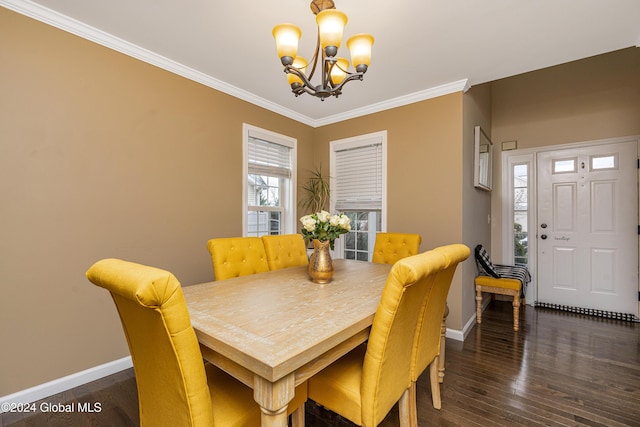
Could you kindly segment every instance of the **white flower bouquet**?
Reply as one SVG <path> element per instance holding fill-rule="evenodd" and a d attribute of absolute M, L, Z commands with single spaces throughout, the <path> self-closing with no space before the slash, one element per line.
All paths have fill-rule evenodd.
<path fill-rule="evenodd" d="M 302 224 L 302 234 L 306 242 L 315 239 L 322 241 L 330 241 L 330 249 L 334 250 L 334 241 L 342 234 L 346 233 L 351 230 L 350 219 L 344 214 L 331 215 L 330 212 L 322 211 L 316 213 L 304 216 L 299 219 Z"/>

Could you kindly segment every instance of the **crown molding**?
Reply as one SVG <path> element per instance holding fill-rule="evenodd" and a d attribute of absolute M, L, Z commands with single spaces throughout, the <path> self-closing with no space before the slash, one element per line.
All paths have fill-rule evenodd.
<path fill-rule="evenodd" d="M 398 97 L 339 114 L 325 117 L 314 121 L 314 127 L 318 127 L 362 116 L 407 105 L 418 102 L 461 91 L 466 92 L 470 87 L 468 79 L 464 79 L 431 88 L 404 96 Z"/>
<path fill-rule="evenodd" d="M 28 0 L 0 0 L 0 5 L 6 8 L 39 21 L 137 59 L 219 91 L 315 128 L 425 100 L 460 91 L 466 92 L 469 88 L 468 79 L 460 80 L 418 92 L 373 104 L 353 110 L 319 119 L 314 119 L 255 95 L 249 92 L 136 45 L 120 38 Z"/>

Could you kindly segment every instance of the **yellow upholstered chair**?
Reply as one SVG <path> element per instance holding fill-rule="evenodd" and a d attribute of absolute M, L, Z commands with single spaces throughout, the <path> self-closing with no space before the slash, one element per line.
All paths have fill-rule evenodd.
<path fill-rule="evenodd" d="M 212 365 L 204 363 L 179 282 L 170 272 L 155 268 L 116 259 L 105 259 L 95 263 L 86 273 L 91 283 L 109 290 L 119 313 L 132 358 L 138 392 L 140 420 L 140 426 L 255 426 L 260 424 L 261 413 L 258 404 L 254 401 L 252 390 Z M 298 408 L 303 411 L 306 398 L 306 384 L 296 389 L 296 396 L 290 404 L 290 412 Z"/>
<path fill-rule="evenodd" d="M 367 343 L 361 345 L 309 379 L 309 397 L 321 405 L 339 414 L 360 426 L 377 426 L 395 404 L 399 402 L 401 426 L 407 426 L 409 421 L 412 356 L 419 317 L 425 297 L 432 287 L 436 274 L 444 268 L 446 259 L 440 254 L 432 251 L 402 259 L 393 265 L 387 279 L 373 322 Z"/>
<path fill-rule="evenodd" d="M 400 259 L 410 256 L 418 254 L 422 238 L 419 234 L 399 233 L 382 233 L 377 233 L 371 262 L 385 264 L 393 264 Z"/>
<path fill-rule="evenodd" d="M 530 282 L 531 278 L 530 274 L 526 266 L 518 265 L 513 265 L 493 264 L 485 248 L 481 245 L 477 245 L 475 249 L 475 257 L 479 275 L 475 278 L 476 298 L 476 322 L 481 325 L 482 315 L 482 311 L 483 293 L 490 293 L 492 298 L 497 294 L 509 296 L 513 297 L 513 327 L 514 331 L 519 331 L 519 313 L 521 304 L 525 303 L 526 286 Z"/>
<path fill-rule="evenodd" d="M 285 235 L 265 235 L 261 237 L 264 245 L 268 264 L 270 270 L 275 270 L 297 266 L 306 266 L 309 262 L 305 243 L 301 234 L 289 234 Z"/>
<path fill-rule="evenodd" d="M 400 259 L 417 254 L 422 240 L 420 234 L 402 233 L 377 233 L 372 262 L 379 263 L 393 264 Z M 439 358 L 439 382 L 442 383 L 444 378 L 445 362 L 444 358 L 446 334 L 446 318 L 449 312 L 447 306 L 442 318 L 441 327 L 441 339 L 440 354 L 443 356 Z"/>
<path fill-rule="evenodd" d="M 258 237 L 236 237 L 232 238 L 217 238 L 209 240 L 207 246 L 211 256 L 215 280 L 221 280 L 263 272 L 269 271 L 267 259 L 262 239 Z"/>
<path fill-rule="evenodd" d="M 412 368 L 411 403 L 411 410 L 412 426 L 417 425 L 417 394 L 416 383 L 420 375 L 429 367 L 430 371 L 430 382 L 433 406 L 437 409 L 441 408 L 439 372 L 439 359 L 441 347 L 441 324 L 446 306 L 446 302 L 451 283 L 458 264 L 468 258 L 471 250 L 466 246 L 461 244 L 452 244 L 433 249 L 432 252 L 442 255 L 445 260 L 445 268 L 436 274 L 434 284 L 424 300 L 418 325 L 416 344 Z"/>

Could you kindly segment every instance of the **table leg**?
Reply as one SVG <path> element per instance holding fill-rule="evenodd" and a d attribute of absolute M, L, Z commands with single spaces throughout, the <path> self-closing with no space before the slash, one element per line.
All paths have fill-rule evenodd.
<path fill-rule="evenodd" d="M 287 413 L 287 405 L 293 398 L 295 394 L 295 378 L 293 373 L 275 382 L 271 382 L 259 376 L 254 376 L 254 398 L 261 408 L 261 427 L 287 427 L 288 422 Z"/>

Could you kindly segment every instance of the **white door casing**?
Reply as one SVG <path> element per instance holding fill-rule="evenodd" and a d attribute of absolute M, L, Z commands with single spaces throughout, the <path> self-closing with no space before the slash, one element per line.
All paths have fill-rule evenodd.
<path fill-rule="evenodd" d="M 638 256 L 637 141 L 631 141 L 539 152 L 537 154 L 537 249 L 538 302 L 548 303 L 638 315 Z"/>

